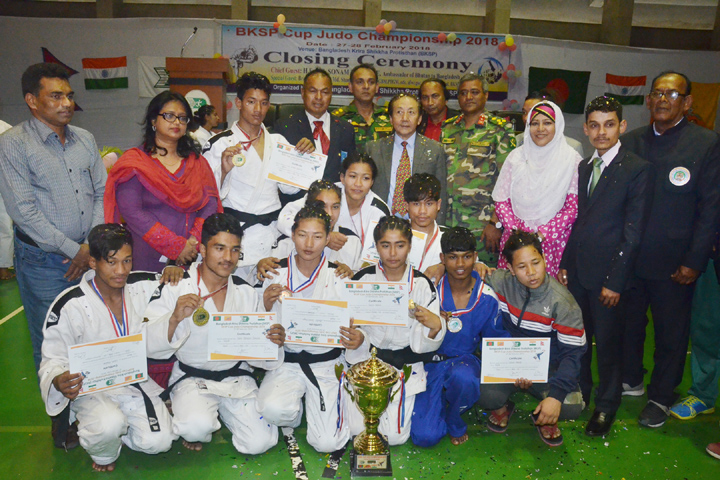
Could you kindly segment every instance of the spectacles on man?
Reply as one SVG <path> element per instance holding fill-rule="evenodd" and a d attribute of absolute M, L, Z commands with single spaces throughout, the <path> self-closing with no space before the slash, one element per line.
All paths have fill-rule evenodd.
<path fill-rule="evenodd" d="M 178 116 L 174 114 L 169 112 L 164 112 L 166 113 L 159 113 L 158 116 L 162 116 L 168 123 L 173 123 L 176 119 L 182 124 L 188 124 L 190 120 L 191 119 L 187 116 L 183 116 L 185 115 Z"/>
<path fill-rule="evenodd" d="M 682 96 L 683 97 L 687 96 L 687 94 L 683 94 L 675 90 L 668 90 L 666 91 L 652 90 L 649 95 L 652 98 L 659 101 L 664 95 L 667 100 L 673 101 Z"/>

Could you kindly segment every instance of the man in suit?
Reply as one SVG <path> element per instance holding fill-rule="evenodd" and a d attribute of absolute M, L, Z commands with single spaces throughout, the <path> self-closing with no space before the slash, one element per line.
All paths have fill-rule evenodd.
<path fill-rule="evenodd" d="M 599 379 L 593 416 L 586 426 L 586 434 L 590 436 L 603 436 L 609 432 L 620 404 L 622 392 L 622 340 L 624 331 L 623 316 L 618 313 L 617 303 L 627 289 L 651 205 L 654 175 L 652 165 L 629 151 L 620 143 L 619 138 L 626 128 L 626 121 L 622 119 L 622 105 L 613 97 L 599 96 L 586 106 L 584 130 L 596 152 L 578 165 L 578 215 L 561 262 L 557 280 L 567 286 L 581 308 L 588 342 L 595 336 Z M 593 384 L 591 370 L 592 348 L 588 348 L 581 360 L 580 384 L 584 399 L 588 404 Z"/>
<path fill-rule="evenodd" d="M 394 135 L 369 142 L 363 146 L 365 153 L 372 157 L 378 168 L 378 173 L 372 190 L 387 203 L 393 213 L 407 218 L 407 204 L 404 199 L 403 190 L 406 180 L 414 173 L 430 173 L 441 181 L 441 209 L 438 215 L 438 223 L 443 224 L 445 220 L 447 201 L 447 173 L 446 156 L 441 144 L 420 135 L 416 131 L 421 119 L 421 105 L 417 97 L 400 94 L 392 98 L 388 105 L 388 110 L 394 131 Z"/>
<path fill-rule="evenodd" d="M 648 305 L 652 311 L 655 339 L 654 367 L 648 390 L 648 402 L 639 417 L 639 425 L 656 428 L 665 424 L 670 407 L 677 398 L 674 390 L 682 380 L 688 344 L 692 300 L 695 283 L 700 273 L 705 270 L 715 237 L 720 208 L 720 142 L 717 133 L 688 122 L 685 115 L 692 105 L 691 83 L 685 75 L 675 72 L 663 72 L 653 80 L 652 89 L 646 100 L 653 122 L 624 135 L 621 140 L 628 149 L 654 164 L 656 177 L 651 211 L 636 263 L 633 287 L 623 298 L 622 307 L 626 317 L 625 349 L 623 381 L 631 389 L 641 394 L 643 387 L 642 359 Z"/>
<path fill-rule="evenodd" d="M 432 140 L 439 141 L 443 123 L 448 119 L 458 115 L 459 111 L 449 109 L 446 102 L 449 98 L 449 92 L 444 81 L 439 78 L 430 78 L 423 81 L 419 88 L 419 94 L 423 112 L 422 119 L 419 127 L 418 132 Z"/>
<path fill-rule="evenodd" d="M 302 138 L 314 138 L 316 150 L 328 156 L 322 179 L 334 182 L 339 181 L 342 160 L 350 153 L 356 150 L 353 126 L 348 122 L 330 115 L 328 108 L 332 99 L 332 80 L 329 74 L 320 67 L 309 72 L 305 77 L 301 91 L 305 112 L 300 114 L 292 114 L 288 117 L 278 121 L 275 126 L 275 132 L 284 136 L 291 144 L 295 144 Z"/>

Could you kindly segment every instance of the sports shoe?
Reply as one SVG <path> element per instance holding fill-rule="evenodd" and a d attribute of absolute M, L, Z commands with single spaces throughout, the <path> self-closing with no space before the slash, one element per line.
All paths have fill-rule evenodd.
<path fill-rule="evenodd" d="M 713 443 L 708 445 L 706 448 L 707 453 L 716 458 L 716 459 L 720 459 L 720 442 L 716 443 Z"/>
<path fill-rule="evenodd" d="M 674 405 L 670 410 L 670 414 L 678 419 L 685 420 L 691 419 L 695 417 L 699 414 L 712 414 L 715 410 L 714 406 L 709 406 L 697 397 L 690 395 Z"/>
<path fill-rule="evenodd" d="M 624 396 L 631 396 L 638 397 L 644 395 L 645 391 L 644 385 L 642 382 L 638 385 L 633 387 L 626 383 L 623 383 L 622 386 L 623 389 L 622 394 Z"/>
<path fill-rule="evenodd" d="M 646 405 L 640 414 L 638 420 L 639 425 L 650 428 L 658 428 L 664 425 L 669 414 L 669 409 L 666 407 L 661 405 L 654 401 L 650 400 Z"/>

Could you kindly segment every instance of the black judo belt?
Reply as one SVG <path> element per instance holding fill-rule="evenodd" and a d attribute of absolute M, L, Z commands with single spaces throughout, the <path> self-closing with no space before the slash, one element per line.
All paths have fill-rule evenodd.
<path fill-rule="evenodd" d="M 144 402 L 149 425 L 151 432 L 158 432 L 161 430 L 157 414 L 151 400 L 144 390 L 137 384 L 132 384 L 131 386 L 137 389 L 141 393 Z"/>
<path fill-rule="evenodd" d="M 168 400 L 171 392 L 176 385 L 183 380 L 190 377 L 196 377 L 208 380 L 219 382 L 229 377 L 248 376 L 252 376 L 251 372 L 244 369 L 240 368 L 243 361 L 240 361 L 230 369 L 217 371 L 205 370 L 192 367 L 182 362 L 178 362 L 178 366 L 183 371 L 184 375 L 170 385 L 168 387 L 160 396 L 161 399 Z"/>
<path fill-rule="evenodd" d="M 284 361 L 290 363 L 297 363 L 310 382 L 316 387 L 319 393 L 321 411 L 326 411 L 324 398 L 317 379 L 309 365 L 335 359 L 341 355 L 341 349 L 335 348 L 326 353 L 320 354 L 312 354 L 308 352 L 298 352 L 300 353 L 285 352 L 285 356 Z"/>
<path fill-rule="evenodd" d="M 394 367 L 401 370 L 404 365 L 410 365 L 419 362 L 427 363 L 441 361 L 448 357 L 434 352 L 422 353 L 413 352 L 409 346 L 399 350 L 382 349 L 378 348 L 376 349 L 378 358 L 388 363 Z"/>
<path fill-rule="evenodd" d="M 239 211 L 228 207 L 223 207 L 225 213 L 228 213 L 243 223 L 242 227 L 245 230 L 255 225 L 261 225 L 268 226 L 278 219 L 281 209 L 265 214 L 257 215 Z"/>

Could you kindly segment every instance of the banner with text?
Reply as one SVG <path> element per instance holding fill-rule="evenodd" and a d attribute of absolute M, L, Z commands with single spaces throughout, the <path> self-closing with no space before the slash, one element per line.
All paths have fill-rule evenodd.
<path fill-rule="evenodd" d="M 255 71 L 268 77 L 273 84 L 273 93 L 299 93 L 301 84 L 306 73 L 317 67 L 327 70 L 333 79 L 333 93 L 337 95 L 350 95 L 348 87 L 349 73 L 354 66 L 362 63 L 373 64 L 379 72 L 380 96 L 388 96 L 415 91 L 424 79 L 438 77 L 446 81 L 452 98 L 456 97 L 457 82 L 465 73 L 479 73 L 489 80 L 490 100 L 499 101 L 507 99 L 508 79 L 502 75 L 509 70 L 522 71 L 522 65 L 512 63 L 520 60 L 520 46 L 511 50 L 503 47 L 504 36 L 460 33 L 453 42 L 439 40 L 437 33 L 393 30 L 389 35 L 379 34 L 373 29 L 349 28 L 301 27 L 288 26 L 284 35 L 270 25 L 254 23 L 243 23 L 234 25 L 224 25 L 222 29 L 222 54 L 230 58 L 238 76 L 248 71 Z"/>

